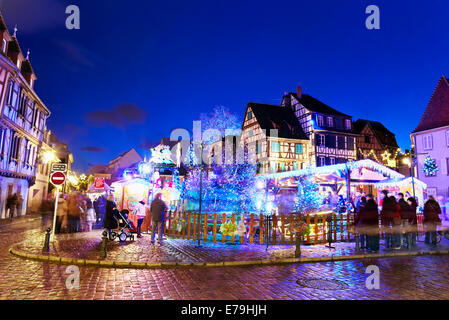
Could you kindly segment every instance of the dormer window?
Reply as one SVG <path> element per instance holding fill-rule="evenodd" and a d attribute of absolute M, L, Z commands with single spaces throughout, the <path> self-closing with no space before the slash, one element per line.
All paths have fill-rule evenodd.
<path fill-rule="evenodd" d="M 346 119 L 345 122 L 345 126 L 346 130 L 351 130 L 352 126 L 351 121 L 350 119 Z"/>
<path fill-rule="evenodd" d="M 322 115 L 317 115 L 317 123 L 319 127 L 323 127 L 324 123 L 324 119 Z"/>
<path fill-rule="evenodd" d="M 247 120 L 253 119 L 252 118 L 252 113 L 253 112 L 249 111 L 247 116 Z"/>

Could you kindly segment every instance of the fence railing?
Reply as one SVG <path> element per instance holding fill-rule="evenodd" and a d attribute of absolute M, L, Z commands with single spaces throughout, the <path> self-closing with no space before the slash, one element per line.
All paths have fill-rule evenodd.
<path fill-rule="evenodd" d="M 170 211 L 166 213 L 165 222 L 164 235 L 172 238 L 192 240 L 197 241 L 199 236 L 201 241 L 215 243 L 266 244 L 294 244 L 296 240 L 296 236 L 291 227 L 295 218 L 295 214 L 278 214 L 267 216 L 260 214 L 250 213 L 246 214 L 224 213 L 202 213 L 199 218 L 200 222 L 200 229 L 198 234 L 198 212 L 190 212 Z M 305 215 L 305 221 L 310 227 L 310 232 L 302 240 L 307 244 L 317 244 L 329 242 L 335 242 L 352 241 L 354 233 L 351 226 L 354 219 L 353 214 L 318 213 Z M 221 233 L 220 228 L 223 223 L 231 221 L 237 224 L 237 226 L 241 224 L 242 216 L 244 221 L 244 233 L 227 235 Z"/>

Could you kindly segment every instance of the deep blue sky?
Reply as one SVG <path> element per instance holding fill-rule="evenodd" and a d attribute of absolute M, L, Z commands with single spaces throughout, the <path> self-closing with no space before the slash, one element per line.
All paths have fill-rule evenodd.
<path fill-rule="evenodd" d="M 192 129 L 192 120 L 198 120 L 200 113 L 210 111 L 214 105 L 224 105 L 242 118 L 248 101 L 278 104 L 284 91 L 294 91 L 297 85 L 303 86 L 303 91 L 356 119 L 365 118 L 380 121 L 395 134 L 402 149 L 410 146 L 409 134 L 416 126 L 442 73 L 449 76 L 449 2 L 445 0 L 419 1 L 351 0 L 329 1 L 281 1 L 242 0 L 174 1 L 0 0 L 1 9 L 10 30 L 18 23 L 18 38 L 23 51 L 31 49 L 31 61 L 38 77 L 35 90 L 53 113 L 46 124 L 63 141 L 68 142 L 75 159 L 75 168 L 86 169 L 89 164 L 104 163 L 133 146 L 143 154 L 145 141 L 157 141 L 177 127 Z M 65 29 L 65 6 L 76 3 L 81 9 L 81 30 Z M 381 30 L 366 30 L 365 25 L 365 8 L 370 4 L 379 5 L 381 13 Z M 135 105 L 129 122 L 121 121 L 121 105 Z M 103 117 L 109 121 L 97 121 Z"/>

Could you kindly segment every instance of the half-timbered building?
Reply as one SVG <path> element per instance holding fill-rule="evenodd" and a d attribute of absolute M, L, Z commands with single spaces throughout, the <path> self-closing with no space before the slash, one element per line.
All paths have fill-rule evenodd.
<path fill-rule="evenodd" d="M 362 119 L 358 119 L 353 125 L 355 130 L 359 135 L 357 139 L 357 156 L 358 160 L 367 159 L 371 159 L 377 162 L 392 168 L 398 168 L 398 158 L 400 149 L 398 145 L 394 134 L 390 131 L 382 124 L 380 122 Z"/>
<path fill-rule="evenodd" d="M 281 102 L 281 106 L 290 109 L 294 114 L 298 120 L 302 129 L 309 140 L 311 166 L 320 166 L 331 165 L 356 160 L 356 142 L 357 134 L 354 132 L 352 124 L 352 117 L 336 110 L 320 101 L 307 94 L 302 94 L 302 88 L 297 86 L 297 92 L 285 92 Z"/>
<path fill-rule="evenodd" d="M 38 153 L 46 128 L 46 119 L 51 113 L 34 91 L 34 86 L 36 78 L 29 57 L 29 51 L 24 57 L 16 36 L 17 28 L 11 36 L 2 17 L 0 14 L 0 41 L 1 45 L 0 52 L 0 218 L 6 218 L 6 199 L 14 193 L 22 199 L 15 215 L 22 215 L 26 213 L 28 189 L 35 181 Z"/>
<path fill-rule="evenodd" d="M 278 105 L 274 105 L 250 102 L 247 106 L 242 127 L 242 136 L 241 140 L 247 146 L 249 154 L 256 155 L 258 166 L 258 173 L 278 172 L 303 169 L 310 166 L 309 155 L 309 141 L 306 134 L 303 131 L 293 111 L 287 108 L 283 108 Z"/>

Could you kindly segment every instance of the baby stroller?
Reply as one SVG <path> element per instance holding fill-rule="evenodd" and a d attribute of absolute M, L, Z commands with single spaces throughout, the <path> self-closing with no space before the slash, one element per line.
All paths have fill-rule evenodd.
<path fill-rule="evenodd" d="M 132 222 L 128 220 L 129 211 L 125 209 L 121 211 L 115 210 L 113 215 L 116 225 L 116 227 L 110 230 L 109 235 L 109 239 L 113 241 L 118 237 L 121 243 L 128 239 L 134 242 L 135 238 L 131 231 L 135 229 L 135 227 Z"/>

